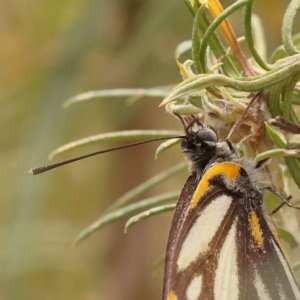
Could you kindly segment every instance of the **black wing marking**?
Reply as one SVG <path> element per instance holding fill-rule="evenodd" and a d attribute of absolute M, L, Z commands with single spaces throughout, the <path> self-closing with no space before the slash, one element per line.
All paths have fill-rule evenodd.
<path fill-rule="evenodd" d="M 256 204 L 257 200 L 251 198 L 247 200 L 249 204 L 247 208 L 240 205 L 239 210 L 238 235 L 241 237 L 237 242 L 239 246 L 238 265 L 240 279 L 240 299 L 261 299 L 263 291 L 271 299 L 292 299 L 300 299 L 299 291 L 295 279 L 286 259 L 278 240 L 271 229 L 261 205 Z M 259 221 L 260 230 L 262 235 L 262 243 L 260 247 L 251 232 L 251 225 L 249 219 L 249 213 L 253 211 Z M 261 286 L 260 290 L 257 286 Z"/>
<path fill-rule="evenodd" d="M 204 194 L 194 210 L 189 211 L 189 203 L 196 188 L 195 177 L 190 177 L 186 183 L 177 204 L 169 238 L 166 258 L 163 299 L 167 300 L 171 290 L 176 296 L 176 300 L 189 299 L 187 291 L 192 282 L 197 276 L 201 276 L 201 292 L 197 299 L 227 300 L 280 299 L 300 299 L 299 291 L 292 273 L 277 239 L 271 229 L 262 207 L 263 203 L 262 194 L 256 191 L 249 185 L 242 193 L 229 191 L 225 186 L 218 184 L 210 188 L 208 192 Z M 205 255 L 201 255 L 184 270 L 178 270 L 177 262 L 182 246 L 202 212 L 215 201 L 219 201 L 223 195 L 231 197 L 232 201 L 223 219 L 219 220 L 220 224 L 209 245 L 209 250 Z M 235 235 L 233 239 L 232 250 L 236 249 L 235 261 L 226 260 L 222 255 L 224 261 L 220 262 L 220 254 L 231 229 L 235 229 Z M 222 275 L 221 271 L 217 271 L 221 263 L 225 264 L 225 270 L 237 268 L 236 278 L 239 282 L 236 286 L 237 291 L 234 291 L 234 274 L 231 274 L 233 280 L 226 281 L 226 275 Z M 216 290 L 219 285 L 224 286 L 221 291 L 221 295 L 215 298 L 215 294 L 220 295 Z M 203 238 L 207 233 L 199 230 L 199 239 Z M 249 182 L 248 174 L 243 174 L 244 182 Z M 220 273 L 225 282 L 218 282 Z M 254 221 L 249 217 L 254 215 Z"/>
<path fill-rule="evenodd" d="M 170 279 L 172 278 L 171 269 L 172 262 L 174 261 L 174 251 L 176 248 L 176 242 L 178 234 L 180 229 L 180 225 L 183 221 L 184 216 L 189 206 L 192 197 L 197 186 L 196 177 L 194 176 L 189 176 L 183 188 L 177 203 L 174 214 L 169 235 L 166 255 L 164 271 L 164 278 L 163 295 L 163 299 L 168 299 L 168 293 L 170 289 Z"/>
<path fill-rule="evenodd" d="M 183 299 L 188 284 L 191 280 L 194 274 L 199 274 L 199 270 L 200 268 L 205 275 L 204 280 L 204 284 L 207 290 L 211 290 L 214 272 L 212 266 L 217 266 L 216 262 L 208 265 L 207 262 L 212 262 L 216 261 L 218 252 L 216 247 L 220 248 L 220 245 L 222 245 L 233 220 L 236 203 L 232 202 L 224 219 L 220 221 L 220 228 L 212 240 L 211 245 L 211 250 L 199 260 L 196 261 L 192 264 L 183 272 L 177 272 L 177 268 L 176 266 L 180 250 L 185 238 L 197 220 L 198 213 L 205 209 L 212 201 L 220 196 L 225 195 L 232 196 L 224 190 L 220 190 L 219 186 L 212 189 L 207 193 L 206 193 L 192 213 L 188 212 L 190 201 L 196 188 L 194 177 L 190 177 L 186 183 L 177 204 L 172 225 L 168 243 L 165 266 L 164 291 L 164 299 L 168 299 L 168 293 L 172 290 L 176 291 L 177 299 Z M 201 233 L 199 233 L 199 237 L 201 238 Z M 202 298 L 205 299 L 213 299 L 211 298 Z"/>

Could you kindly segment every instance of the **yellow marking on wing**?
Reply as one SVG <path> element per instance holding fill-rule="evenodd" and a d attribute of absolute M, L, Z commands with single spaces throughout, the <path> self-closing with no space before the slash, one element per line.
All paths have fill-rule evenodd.
<path fill-rule="evenodd" d="M 176 300 L 177 298 L 174 290 L 170 290 L 169 295 L 169 296 L 168 300 Z"/>
<path fill-rule="evenodd" d="M 253 237 L 259 248 L 261 248 L 262 247 L 264 238 L 263 239 L 262 232 L 260 226 L 259 219 L 257 215 L 254 211 L 250 211 L 249 216 L 248 214 L 248 219 L 250 223 L 250 226 L 251 234 Z"/>
<path fill-rule="evenodd" d="M 227 178 L 225 179 L 233 180 L 237 178 L 239 174 L 240 170 L 240 166 L 238 164 L 229 162 L 223 162 L 225 163 L 220 163 L 214 166 L 207 171 L 203 176 L 196 190 L 192 200 L 191 203 L 190 209 L 193 209 L 197 204 L 200 200 L 201 197 L 206 193 L 209 188 L 209 180 L 210 180 L 214 177 L 221 174 L 225 176 Z"/>

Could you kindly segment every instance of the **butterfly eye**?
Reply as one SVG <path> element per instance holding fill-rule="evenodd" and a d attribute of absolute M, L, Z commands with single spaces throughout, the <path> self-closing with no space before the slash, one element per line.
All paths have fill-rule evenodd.
<path fill-rule="evenodd" d="M 213 129 L 205 127 L 197 131 L 195 138 L 197 142 L 201 142 L 205 141 L 212 142 L 217 142 L 218 140 L 218 138 L 216 133 Z"/>

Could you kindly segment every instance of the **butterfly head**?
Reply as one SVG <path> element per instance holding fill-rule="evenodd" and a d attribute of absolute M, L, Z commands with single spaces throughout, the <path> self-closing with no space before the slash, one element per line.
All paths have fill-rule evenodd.
<path fill-rule="evenodd" d="M 186 136 L 182 140 L 181 145 L 183 152 L 188 160 L 190 161 L 190 168 L 192 173 L 196 174 L 197 178 L 200 178 L 202 174 L 204 169 L 209 165 L 220 160 L 224 161 L 225 160 L 231 161 L 236 155 L 235 151 L 232 147 L 230 143 L 226 142 L 218 143 L 218 136 L 214 128 L 208 125 L 206 125 L 194 117 L 185 128 L 184 127 Z"/>
<path fill-rule="evenodd" d="M 218 136 L 214 128 L 210 126 L 204 124 L 198 120 L 195 119 L 186 129 L 186 140 L 189 140 L 196 145 L 198 144 L 210 142 L 211 143 L 217 143 L 218 141 Z"/>

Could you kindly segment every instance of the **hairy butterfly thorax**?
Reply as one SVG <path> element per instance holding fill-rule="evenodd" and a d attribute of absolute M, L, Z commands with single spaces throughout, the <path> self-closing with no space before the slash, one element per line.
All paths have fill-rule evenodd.
<path fill-rule="evenodd" d="M 190 165 L 190 172 L 196 176 L 197 180 L 199 180 L 206 169 L 211 165 L 222 162 L 234 162 L 242 165 L 243 169 L 250 174 L 255 173 L 255 178 L 254 182 L 261 178 L 259 170 L 255 170 L 255 164 L 252 162 L 242 160 L 236 150 L 229 141 L 222 142 L 218 142 L 218 136 L 213 127 L 206 125 L 197 119 L 193 119 L 193 121 L 185 128 L 186 136 L 181 143 L 182 150 Z"/>

